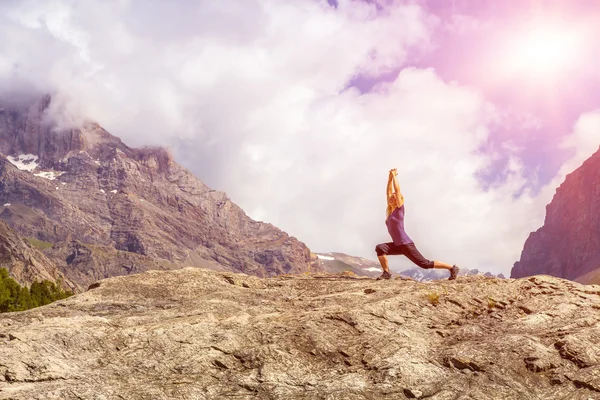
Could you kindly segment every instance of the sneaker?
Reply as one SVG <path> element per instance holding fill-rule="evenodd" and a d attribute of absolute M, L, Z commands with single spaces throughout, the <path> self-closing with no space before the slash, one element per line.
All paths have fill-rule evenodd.
<path fill-rule="evenodd" d="M 455 280 L 457 277 L 459 270 L 460 270 L 458 266 L 454 265 L 453 266 L 450 270 L 450 278 L 449 276 L 448 280 Z"/>
<path fill-rule="evenodd" d="M 378 280 L 388 279 L 387 280 L 391 279 L 392 276 L 391 275 L 389 272 L 384 271 L 381 276 L 380 276 L 376 279 Z"/>

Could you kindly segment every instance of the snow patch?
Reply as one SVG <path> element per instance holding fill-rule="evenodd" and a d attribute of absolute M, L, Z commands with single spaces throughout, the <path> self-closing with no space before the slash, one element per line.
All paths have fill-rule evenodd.
<path fill-rule="evenodd" d="M 66 183 L 65 182 L 61 182 L 61 185 L 66 185 Z"/>
<path fill-rule="evenodd" d="M 38 166 L 38 156 L 31 154 L 23 154 L 15 157 L 7 156 L 7 159 L 15 166 L 19 169 L 31 172 Z"/>
<path fill-rule="evenodd" d="M 100 189 L 101 194 L 102 193 L 104 193 L 106 192 L 102 189 Z"/>
<path fill-rule="evenodd" d="M 94 161 L 97 165 L 101 165 L 100 161 L 98 160 L 94 160 Z"/>
<path fill-rule="evenodd" d="M 10 207 L 11 205 L 11 203 L 6 203 L 5 202 L 4 207 Z"/>
<path fill-rule="evenodd" d="M 112 194 L 116 194 L 117 192 L 117 190 L 112 190 L 110 191 Z"/>
<path fill-rule="evenodd" d="M 363 268 L 364 271 L 374 272 L 381 271 L 381 269 L 379 268 L 374 267 L 371 267 L 367 268 Z"/>
<path fill-rule="evenodd" d="M 59 190 L 59 187 L 55 187 L 56 190 Z"/>
<path fill-rule="evenodd" d="M 335 258 L 333 257 L 326 256 L 318 254 L 317 255 L 318 259 L 328 260 L 331 261 L 331 260 L 335 260 Z"/>
<path fill-rule="evenodd" d="M 35 173 L 34 176 L 35 176 L 50 180 L 54 180 L 58 177 L 62 175 L 65 172 L 48 171 L 44 171 L 46 172 Z"/>

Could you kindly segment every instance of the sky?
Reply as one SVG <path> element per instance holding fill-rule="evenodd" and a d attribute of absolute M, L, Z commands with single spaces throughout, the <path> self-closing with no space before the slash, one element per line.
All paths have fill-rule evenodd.
<path fill-rule="evenodd" d="M 90 117 L 132 147 L 161 145 L 170 149 L 177 160 L 210 187 L 224 191 L 253 218 L 271 223 L 307 244 L 315 252 L 340 252 L 375 259 L 375 245 L 390 240 L 385 224 L 387 171 L 395 167 L 405 200 L 407 231 L 426 258 L 508 275 L 514 262 L 518 260 L 527 236 L 543 224 L 545 209 L 563 178 L 595 152 L 600 144 L 600 73 L 594 40 L 600 33 L 600 2 L 589 0 L 413 0 L 225 0 L 221 1 L 97 0 L 0 0 L 0 91 L 13 94 L 25 91 L 52 93 L 63 124 L 75 125 Z M 408 260 L 395 256 L 390 263 L 397 270 L 413 267 Z"/>

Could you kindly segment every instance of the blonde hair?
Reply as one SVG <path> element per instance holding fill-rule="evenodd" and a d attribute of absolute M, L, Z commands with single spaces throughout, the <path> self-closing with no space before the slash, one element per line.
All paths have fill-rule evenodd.
<path fill-rule="evenodd" d="M 388 204 L 386 208 L 386 222 L 387 220 L 392 212 L 393 212 L 394 208 L 395 207 L 393 207 Z"/>
<path fill-rule="evenodd" d="M 390 215 L 395 209 L 400 207 L 397 198 L 395 194 L 394 194 L 389 198 L 394 197 L 395 201 L 394 202 L 394 206 L 392 206 L 389 204 L 389 200 L 388 198 L 388 203 L 386 209 L 386 222 Z M 400 196 L 403 198 L 401 194 Z"/>

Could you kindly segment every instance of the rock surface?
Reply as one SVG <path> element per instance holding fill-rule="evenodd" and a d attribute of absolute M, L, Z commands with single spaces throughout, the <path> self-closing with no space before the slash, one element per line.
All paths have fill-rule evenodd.
<path fill-rule="evenodd" d="M 287 275 L 266 279 L 240 274 L 189 268 L 172 271 L 153 271 L 100 281 L 85 293 L 31 311 L 0 315 L 0 397 L 6 399 L 288 399 L 398 399 L 415 398 L 435 400 L 474 399 L 558 399 L 582 400 L 600 399 L 600 286 L 587 286 L 547 276 L 508 280 L 478 276 L 431 283 L 398 280 L 386 281 L 329 275 Z"/>
<path fill-rule="evenodd" d="M 40 281 L 47 280 L 54 281 L 62 281 L 65 287 L 70 288 L 77 287 L 74 282 L 64 276 L 56 267 L 54 263 L 38 250 L 32 247 L 30 243 L 19 235 L 2 221 L 0 219 L 0 267 L 6 268 L 10 271 L 13 278 L 21 285 L 29 284 L 35 280 Z"/>
<path fill-rule="evenodd" d="M 600 150 L 585 161 L 583 165 L 567 176 L 563 184 L 558 188 L 554 197 L 546 209 L 546 215 L 544 225 L 535 232 L 531 233 L 525 244 L 519 261 L 515 263 L 510 276 L 516 278 L 539 274 L 545 274 L 574 280 L 600 267 L 600 215 L 598 211 L 600 207 Z"/>
<path fill-rule="evenodd" d="M 132 149 L 94 123 L 85 121 L 79 128 L 59 130 L 49 119 L 51 98 L 47 97 L 28 108 L 13 108 L 0 104 L 0 151 L 4 156 L 0 155 L 0 204 L 11 204 L 1 209 L 0 218 L 24 237 L 35 238 L 65 247 L 77 246 L 73 243 L 103 246 L 153 259 L 155 261 L 139 263 L 130 268 L 98 268 L 94 262 L 80 267 L 93 270 L 88 274 L 71 274 L 70 264 L 60 259 L 54 260 L 65 275 L 70 275 L 80 287 L 85 287 L 99 278 L 145 270 L 167 263 L 169 269 L 175 266 L 200 266 L 242 272 L 264 277 L 287 273 L 300 273 L 310 269 L 310 251 L 302 242 L 269 224 L 252 220 L 222 192 L 212 190 L 175 162 L 165 149 Z M 130 257 L 130 263 L 143 258 Z"/>

